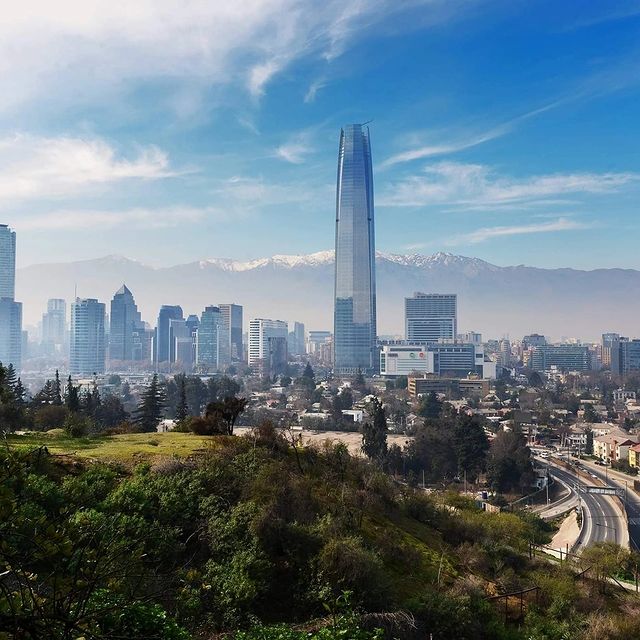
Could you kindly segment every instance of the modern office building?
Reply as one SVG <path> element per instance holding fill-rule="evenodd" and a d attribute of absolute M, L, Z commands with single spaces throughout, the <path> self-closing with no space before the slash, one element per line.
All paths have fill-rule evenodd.
<path fill-rule="evenodd" d="M 236 304 L 227 304 L 219 304 L 220 314 L 220 366 L 227 366 L 234 362 L 238 362 L 243 360 L 243 306 Z"/>
<path fill-rule="evenodd" d="M 83 299 L 77 298 L 71 307 L 70 354 L 70 373 L 76 375 L 91 375 L 95 373 L 105 373 L 105 304 L 95 299 Z"/>
<path fill-rule="evenodd" d="M 12 364 L 15 370 L 20 372 L 22 364 L 22 346 L 23 342 L 22 333 L 22 304 L 11 299 L 5 297 L 0 299 L 0 362 L 5 366 Z"/>
<path fill-rule="evenodd" d="M 307 346 L 306 351 L 310 354 L 314 354 L 318 352 L 321 346 L 326 344 L 332 341 L 332 337 L 333 335 L 331 331 L 315 330 L 308 332 L 307 341 Z"/>
<path fill-rule="evenodd" d="M 292 355 L 303 355 L 306 353 L 305 324 L 298 322 L 294 322 L 293 330 L 289 332 L 288 343 L 288 352 Z"/>
<path fill-rule="evenodd" d="M 16 253 L 16 234 L 5 224 L 0 224 L 0 298 L 7 298 L 13 300 L 15 299 L 15 275 Z"/>
<path fill-rule="evenodd" d="M 619 347 L 618 346 L 621 337 L 619 333 L 602 333 L 602 348 L 601 355 L 602 367 L 611 368 L 612 362 L 612 356 L 616 357 L 612 352 Z M 615 368 L 618 368 L 617 364 Z"/>
<path fill-rule="evenodd" d="M 428 294 L 417 292 L 411 298 L 405 298 L 405 330 L 406 340 L 413 343 L 423 343 L 436 342 L 440 340 L 455 340 L 457 333 L 457 294 Z"/>
<path fill-rule="evenodd" d="M 138 361 L 143 359 L 143 344 L 145 327 L 131 291 L 124 285 L 114 294 L 110 308 L 109 357 L 111 362 Z"/>
<path fill-rule="evenodd" d="M 16 234 L 7 225 L 3 224 L 0 227 L 0 361 L 4 365 L 12 364 L 16 371 L 20 372 L 22 364 L 22 304 L 15 301 L 15 272 L 16 250 Z"/>
<path fill-rule="evenodd" d="M 607 342 L 607 350 L 609 358 L 608 362 L 611 372 L 617 375 L 625 376 L 632 372 L 640 370 L 640 339 L 630 339 L 616 334 L 617 339 L 610 338 Z"/>
<path fill-rule="evenodd" d="M 475 344 L 482 344 L 482 334 L 477 332 L 470 331 L 465 333 L 458 335 L 458 341 Z"/>
<path fill-rule="evenodd" d="M 411 375 L 408 379 L 408 392 L 410 396 L 414 398 L 431 393 L 444 394 L 449 398 L 466 397 L 484 397 L 490 392 L 491 386 L 491 380 L 484 378 L 473 377 L 465 378 L 445 378 L 429 374 L 427 374 L 421 377 Z"/>
<path fill-rule="evenodd" d="M 533 347 L 530 352 L 529 363 L 530 368 L 536 371 L 546 371 L 554 367 L 561 370 L 568 371 L 583 371 L 590 370 L 591 362 L 591 355 L 587 346 L 571 344 L 559 344 L 557 345 L 548 345 Z"/>
<path fill-rule="evenodd" d="M 258 318 L 250 321 L 249 328 L 248 362 L 249 366 L 259 371 L 264 375 L 272 375 L 273 358 L 282 360 L 282 345 L 284 341 L 285 353 L 288 336 L 288 326 L 286 321 Z M 283 340 L 275 340 L 279 338 Z"/>
<path fill-rule="evenodd" d="M 157 368 L 164 367 L 175 361 L 175 343 L 171 333 L 170 320 L 183 320 L 183 312 L 181 307 L 177 305 L 162 305 L 159 312 L 155 334 L 154 347 L 154 361 Z"/>
<path fill-rule="evenodd" d="M 378 367 L 377 356 L 374 207 L 373 176 L 369 129 L 365 125 L 351 124 L 341 130 L 338 159 L 336 211 L 334 330 L 334 371 L 340 375 L 350 375 L 360 370 L 367 373 L 375 372 Z"/>
<path fill-rule="evenodd" d="M 207 372 L 213 372 L 218 370 L 220 366 L 220 356 L 219 349 L 221 341 L 221 335 L 226 340 L 228 333 L 223 329 L 221 332 L 221 317 L 219 306 L 207 306 L 202 313 L 197 333 L 196 360 L 198 367 Z"/>
<path fill-rule="evenodd" d="M 60 354 L 65 352 L 65 346 L 67 338 L 66 309 L 66 301 L 63 299 L 49 299 L 47 303 L 47 310 L 42 317 L 42 339 L 41 341 L 43 350 L 47 355 Z"/>
<path fill-rule="evenodd" d="M 522 346 L 526 349 L 535 347 L 540 346 L 545 346 L 547 343 L 545 336 L 540 334 L 531 334 L 523 337 L 522 342 Z"/>
<path fill-rule="evenodd" d="M 416 373 L 452 377 L 466 378 L 470 375 L 482 378 L 492 379 L 496 377 L 496 364 L 486 358 L 482 344 L 465 343 L 456 341 L 422 344 L 413 344 L 406 341 L 398 341 L 391 344 L 382 345 L 380 353 L 380 374 L 384 377 L 392 377 Z"/>

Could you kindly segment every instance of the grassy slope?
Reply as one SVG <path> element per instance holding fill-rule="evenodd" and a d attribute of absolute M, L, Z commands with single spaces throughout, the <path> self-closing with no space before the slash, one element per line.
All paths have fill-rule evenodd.
<path fill-rule="evenodd" d="M 50 432 L 8 436 L 8 442 L 10 446 L 23 447 L 46 446 L 51 454 L 71 454 L 79 457 L 104 461 L 116 461 L 126 464 L 159 457 L 178 457 L 183 458 L 204 450 L 212 443 L 213 439 L 188 433 L 158 433 L 128 434 L 97 437 L 71 438 L 59 430 Z"/>

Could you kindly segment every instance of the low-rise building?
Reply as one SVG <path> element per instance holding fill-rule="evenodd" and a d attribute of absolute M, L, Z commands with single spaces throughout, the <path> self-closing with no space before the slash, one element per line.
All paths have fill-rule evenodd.
<path fill-rule="evenodd" d="M 629 459 L 629 448 L 638 443 L 638 438 L 625 433 L 621 429 L 611 430 L 607 435 L 597 436 L 593 440 L 594 455 L 602 460 L 614 462 L 618 462 Z"/>
<path fill-rule="evenodd" d="M 449 398 L 453 396 L 461 396 L 468 397 L 472 396 L 485 397 L 490 391 L 490 380 L 481 378 L 445 378 L 433 375 L 426 374 L 422 377 L 412 376 L 408 377 L 408 389 L 409 395 L 415 398 L 419 396 L 433 392 L 443 394 Z"/>

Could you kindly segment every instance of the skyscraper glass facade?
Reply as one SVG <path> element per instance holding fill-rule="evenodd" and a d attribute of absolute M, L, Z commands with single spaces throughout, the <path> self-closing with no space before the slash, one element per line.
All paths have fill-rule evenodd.
<path fill-rule="evenodd" d="M 336 373 L 346 375 L 361 371 L 371 373 L 377 370 L 376 335 L 376 300 L 373 178 L 369 131 L 368 127 L 354 123 L 343 128 L 340 137 L 337 179 L 336 218 L 334 336 L 334 366 Z"/>
<path fill-rule="evenodd" d="M 212 371 L 217 370 L 219 366 L 220 322 L 220 309 L 216 306 L 206 306 L 201 316 L 197 336 L 197 364 L 200 366 Z"/>
<path fill-rule="evenodd" d="M 15 271 L 16 249 L 16 234 L 6 224 L 0 224 L 0 298 L 8 298 L 12 300 L 15 298 Z"/>
<path fill-rule="evenodd" d="M 140 337 L 144 329 L 140 314 L 131 291 L 124 285 L 115 293 L 111 302 L 110 313 L 109 356 L 111 361 L 129 361 L 142 359 L 142 351 L 140 343 Z"/>
<path fill-rule="evenodd" d="M 105 305 L 94 299 L 81 299 L 77 298 L 71 309 L 70 356 L 70 373 L 77 375 L 91 375 L 95 373 L 104 373 L 105 369 Z"/>

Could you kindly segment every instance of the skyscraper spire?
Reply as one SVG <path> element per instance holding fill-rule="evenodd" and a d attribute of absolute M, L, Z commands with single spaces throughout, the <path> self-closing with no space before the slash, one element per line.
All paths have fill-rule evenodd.
<path fill-rule="evenodd" d="M 369 373 L 377 371 L 376 342 L 376 303 L 373 175 L 369 131 L 368 127 L 358 124 L 346 125 L 341 132 L 338 160 L 336 211 L 336 238 L 334 332 L 334 368 L 336 373 L 346 375 L 361 371 Z"/>

